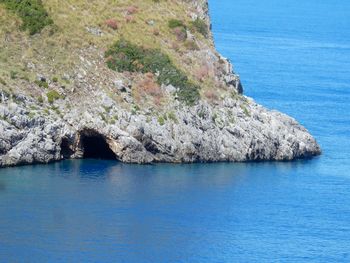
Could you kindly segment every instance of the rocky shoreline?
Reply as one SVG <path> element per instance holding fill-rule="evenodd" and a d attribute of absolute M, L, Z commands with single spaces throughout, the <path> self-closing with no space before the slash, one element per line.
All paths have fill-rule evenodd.
<path fill-rule="evenodd" d="M 274 111 L 269 111 L 248 98 L 244 100 L 231 98 L 225 99 L 222 105 L 213 106 L 204 102 L 192 107 L 185 107 L 181 104 L 169 106 L 173 112 L 162 123 L 155 117 L 150 117 L 145 113 L 133 113 L 120 108 L 105 96 L 101 105 L 107 105 L 110 109 L 109 115 L 118 115 L 118 119 L 114 124 L 109 124 L 104 121 L 97 109 L 80 113 L 70 112 L 62 118 L 58 116 L 30 118 L 28 111 L 18 101 L 18 104 L 9 99 L 0 105 L 0 113 L 3 118 L 0 122 L 0 167 L 36 163 L 45 163 L 72 158 L 84 158 L 84 147 L 95 147 L 91 145 L 84 145 L 82 137 L 102 138 L 115 154 L 117 160 L 129 163 L 171 162 L 175 163 L 239 161 L 267 161 L 271 160 L 282 161 L 311 157 L 321 153 L 320 147 L 311 135 L 293 119 L 281 113 Z M 22 104 L 28 107 L 34 102 L 24 99 Z M 97 97 L 104 98 L 100 93 Z"/>

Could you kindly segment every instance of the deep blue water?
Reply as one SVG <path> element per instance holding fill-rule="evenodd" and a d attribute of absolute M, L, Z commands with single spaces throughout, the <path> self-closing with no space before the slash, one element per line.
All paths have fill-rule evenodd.
<path fill-rule="evenodd" d="M 231 59 L 240 74 L 247 94 L 263 105 L 286 112 L 297 119 L 313 133 L 325 151 L 321 157 L 312 160 L 283 163 L 160 165 L 141 166 L 94 160 L 68 161 L 45 166 L 39 165 L 0 170 L 0 262 L 350 262 L 350 35 L 350 2 L 343 0 L 304 1 L 250 0 L 211 0 L 210 5 L 216 44 L 218 50 Z"/>

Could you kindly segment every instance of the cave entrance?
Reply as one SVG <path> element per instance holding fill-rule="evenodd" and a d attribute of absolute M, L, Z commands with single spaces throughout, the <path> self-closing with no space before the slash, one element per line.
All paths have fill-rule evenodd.
<path fill-rule="evenodd" d="M 68 138 L 63 138 L 61 142 L 61 155 L 64 159 L 68 159 L 72 157 L 71 156 L 75 153 L 74 152 L 71 148 L 70 145 L 72 144 L 69 140 Z"/>
<path fill-rule="evenodd" d="M 117 159 L 115 154 L 110 148 L 106 140 L 102 135 L 92 131 L 88 131 L 81 134 L 81 144 L 83 152 L 83 158 L 104 159 L 113 160 Z"/>

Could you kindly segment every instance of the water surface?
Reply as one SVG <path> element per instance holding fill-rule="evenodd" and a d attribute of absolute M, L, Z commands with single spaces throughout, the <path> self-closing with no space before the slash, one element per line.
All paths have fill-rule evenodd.
<path fill-rule="evenodd" d="M 168 164 L 143 166 L 122 164 L 113 161 L 81 160 L 0 170 L 0 262 L 293 262 L 350 262 L 350 253 L 350 83 L 350 2 L 343 0 L 306 1 L 248 0 L 211 0 L 210 4 L 216 45 L 221 52 L 232 60 L 242 79 L 247 94 L 263 105 L 286 112 L 300 121 L 317 138 L 324 152 L 322 156 L 312 160 L 283 163 L 215 164 L 173 165 Z"/>

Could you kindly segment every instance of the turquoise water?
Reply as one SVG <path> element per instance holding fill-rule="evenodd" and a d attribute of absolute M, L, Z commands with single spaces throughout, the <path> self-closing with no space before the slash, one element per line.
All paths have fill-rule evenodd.
<path fill-rule="evenodd" d="M 122 164 L 111 161 L 81 160 L 0 170 L 0 262 L 350 262 L 350 88 L 350 2 L 339 0 L 309 1 L 241 0 L 211 1 L 210 6 L 217 49 L 232 60 L 241 76 L 247 94 L 266 106 L 286 112 L 296 118 L 314 134 L 325 152 L 321 157 L 312 160 L 287 163 L 160 165 L 139 166 Z"/>

